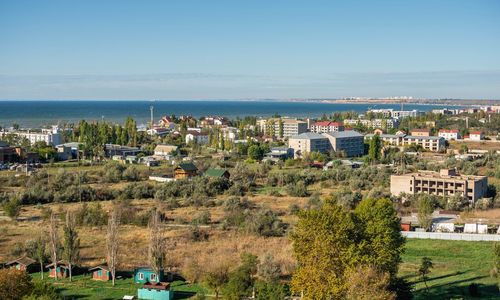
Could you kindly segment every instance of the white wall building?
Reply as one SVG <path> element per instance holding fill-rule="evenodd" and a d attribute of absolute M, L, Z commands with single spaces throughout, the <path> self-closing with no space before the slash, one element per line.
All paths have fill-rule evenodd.
<path fill-rule="evenodd" d="M 27 131 L 4 131 L 0 132 L 0 136 L 8 135 L 9 134 L 13 134 L 17 136 L 22 139 L 22 138 L 26 138 L 30 143 L 32 145 L 37 142 L 44 142 L 49 145 L 55 146 L 63 143 L 61 134 L 57 126 L 52 126 L 52 129 L 42 129 L 41 132 L 34 132 L 29 130 Z"/>
<path fill-rule="evenodd" d="M 459 130 L 451 129 L 453 130 L 442 129 L 438 131 L 438 136 L 443 138 L 446 140 L 456 140 L 461 139 L 461 136 Z"/>

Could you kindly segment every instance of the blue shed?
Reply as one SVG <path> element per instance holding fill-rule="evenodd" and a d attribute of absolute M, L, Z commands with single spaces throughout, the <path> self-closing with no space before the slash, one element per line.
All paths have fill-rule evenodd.
<path fill-rule="evenodd" d="M 157 300 L 172 300 L 174 295 L 172 290 L 171 292 L 169 283 L 163 282 L 157 283 L 146 283 L 142 287 L 138 289 L 138 299 Z"/>
<path fill-rule="evenodd" d="M 134 269 L 134 279 L 135 283 L 156 283 L 165 281 L 165 277 L 164 272 L 162 269 L 157 275 L 150 267 L 139 267 Z"/>

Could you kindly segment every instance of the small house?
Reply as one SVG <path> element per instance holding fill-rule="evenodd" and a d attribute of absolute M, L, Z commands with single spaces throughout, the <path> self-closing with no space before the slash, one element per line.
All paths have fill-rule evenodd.
<path fill-rule="evenodd" d="M 159 300 L 169 300 L 173 299 L 174 292 L 170 290 L 170 284 L 165 282 L 160 282 L 156 283 L 145 283 L 142 287 L 138 289 L 138 299 Z"/>
<path fill-rule="evenodd" d="M 374 135 L 379 134 L 377 135 L 381 135 L 385 133 L 384 132 L 382 129 L 378 128 L 376 128 L 373 132 Z"/>
<path fill-rule="evenodd" d="M 196 176 L 198 170 L 196 166 L 191 162 L 185 162 L 187 163 L 182 163 L 177 166 L 174 170 L 174 175 L 175 179 L 183 179 L 192 177 Z"/>
<path fill-rule="evenodd" d="M 163 270 L 162 270 L 157 274 L 149 267 L 139 267 L 134 270 L 134 282 L 139 283 L 157 282 L 161 282 L 165 280 L 165 275 Z"/>
<path fill-rule="evenodd" d="M 112 279 L 112 275 L 109 269 L 106 265 L 100 265 L 90 269 L 88 270 L 92 272 L 92 278 L 93 280 L 102 281 L 108 281 Z"/>
<path fill-rule="evenodd" d="M 4 264 L 5 268 L 16 268 L 14 269 L 25 271 L 29 273 L 32 272 L 39 271 L 39 267 L 35 260 L 28 257 L 24 256 L 11 261 L 10 261 Z"/>
<path fill-rule="evenodd" d="M 65 278 L 69 276 L 69 266 L 66 262 L 60 261 L 55 264 L 53 263 L 45 266 L 45 268 L 49 269 L 49 277 L 52 278 L 61 278 Z"/>
<path fill-rule="evenodd" d="M 227 170 L 223 169 L 220 169 L 208 168 L 204 174 L 204 175 L 208 177 L 219 178 L 224 178 L 229 179 L 230 175 L 230 174 Z"/>

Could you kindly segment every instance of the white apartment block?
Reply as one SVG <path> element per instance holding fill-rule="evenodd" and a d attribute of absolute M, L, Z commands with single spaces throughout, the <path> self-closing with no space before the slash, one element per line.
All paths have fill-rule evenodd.
<path fill-rule="evenodd" d="M 347 125 L 354 126 L 358 125 L 362 125 L 368 128 L 385 128 L 387 129 L 398 128 L 399 124 L 399 120 L 390 118 L 388 119 L 371 119 L 373 120 L 367 119 L 348 119 L 344 120 L 344 124 Z"/>
<path fill-rule="evenodd" d="M 391 109 L 372 109 L 367 112 L 369 112 L 377 114 L 381 114 L 386 118 L 392 117 L 393 118 L 418 117 L 416 116 L 418 116 L 423 114 L 424 113 L 416 110 L 404 111 L 406 110 L 399 110 L 399 111 Z"/>
<path fill-rule="evenodd" d="M 63 143 L 61 134 L 57 126 L 53 126 L 52 129 L 42 129 L 41 132 L 33 132 L 29 130 L 27 131 L 4 131 L 0 132 L 0 136 L 2 137 L 5 135 L 12 134 L 17 136 L 22 139 L 25 138 L 30 142 L 30 146 L 38 142 L 44 142 L 48 145 L 52 145 L 53 146 L 58 145 Z"/>

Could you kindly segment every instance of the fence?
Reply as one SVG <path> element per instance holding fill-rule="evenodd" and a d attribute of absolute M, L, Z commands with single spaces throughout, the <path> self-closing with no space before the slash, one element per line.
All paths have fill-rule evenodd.
<path fill-rule="evenodd" d="M 455 233 L 450 233 L 428 232 L 421 232 L 403 231 L 402 235 L 408 238 L 428 239 L 447 240 L 452 240 L 475 241 L 500 241 L 500 234 L 477 234 Z"/>

